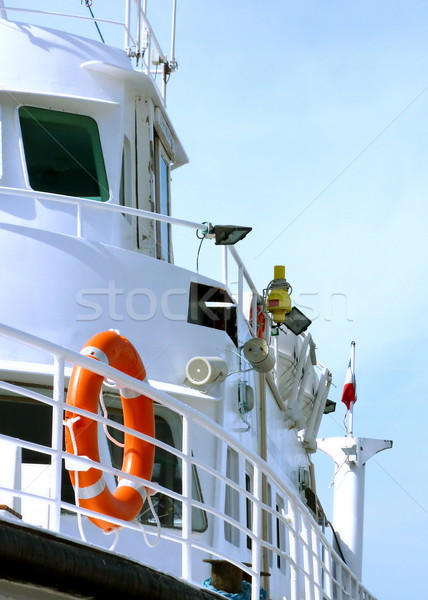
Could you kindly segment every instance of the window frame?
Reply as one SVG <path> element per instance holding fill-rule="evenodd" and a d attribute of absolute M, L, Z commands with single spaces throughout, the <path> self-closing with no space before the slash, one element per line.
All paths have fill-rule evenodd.
<path fill-rule="evenodd" d="M 226 483 L 224 493 L 224 514 L 240 523 L 241 515 L 240 495 L 238 490 Z M 238 452 L 229 446 L 227 446 L 226 457 L 226 477 L 239 486 L 240 478 L 240 458 Z M 224 521 L 224 540 L 237 548 L 241 548 L 241 532 L 237 527 L 227 521 Z"/>
<path fill-rule="evenodd" d="M 91 115 L 56 110 L 43 107 L 23 104 L 17 107 L 17 115 L 19 126 L 22 149 L 22 155 L 28 186 L 35 191 L 88 199 L 104 202 L 110 200 L 110 192 L 103 150 L 97 121 Z M 51 138 L 57 143 L 59 150 L 58 156 L 54 157 L 52 153 L 53 143 L 48 150 L 41 154 L 34 151 L 34 130 L 30 127 L 37 122 L 45 136 L 45 140 Z M 85 173 L 88 182 L 92 179 L 96 184 L 99 194 L 89 194 L 73 193 L 71 182 L 82 182 L 82 177 L 78 173 Z M 86 154 L 91 160 L 91 169 L 96 172 L 94 176 L 77 157 L 73 148 L 80 144 L 76 139 L 80 137 L 90 142 L 82 146 Z M 41 171 L 40 166 L 38 173 L 35 158 L 37 154 L 37 159 L 42 155 L 46 160 L 45 181 L 40 184 L 37 180 Z M 70 189 L 61 189 L 61 185 L 66 188 L 68 184 L 58 178 L 58 173 L 70 171 L 68 185 Z M 56 139 L 53 130 L 62 128 L 65 137 Z M 66 165 L 78 165 L 80 169 L 61 168 L 61 161 Z M 52 164 L 56 160 L 59 166 L 55 168 L 51 164 L 49 169 L 48 158 Z M 48 171 L 50 171 L 52 182 L 47 182 Z M 68 127 L 70 135 L 66 143 L 66 131 Z"/>
<path fill-rule="evenodd" d="M 173 442 L 173 448 L 179 450 L 182 448 L 182 421 L 179 415 L 165 407 L 155 405 L 155 416 L 163 420 L 169 427 Z M 199 533 L 206 531 L 208 524 L 206 512 L 193 506 L 192 511 L 192 531 Z M 204 503 L 202 491 L 196 467 L 193 464 L 192 473 L 192 497 L 199 502 Z M 146 500 L 137 520 L 147 526 L 155 525 L 155 521 L 150 520 L 151 511 Z M 123 424 L 123 418 L 122 411 L 119 407 L 120 402 L 115 399 L 112 404 L 109 402 L 110 419 L 113 414 L 120 418 L 119 422 Z M 181 529 L 181 521 L 177 519 L 177 523 L 168 523 L 159 518 L 163 527 L 171 529 Z M 177 460 L 177 464 L 180 474 L 180 481 L 182 481 L 182 466 L 180 461 L 172 452 L 170 456 Z M 115 455 L 118 449 L 109 442 L 110 459 L 113 461 L 112 450 Z M 121 468 L 121 459 L 116 455 L 117 468 Z M 175 501 L 165 494 L 165 498 L 175 502 Z M 195 523 L 198 518 L 200 524 L 195 527 Z M 121 441 L 122 435 L 120 435 L 119 441 Z M 155 463 L 156 461 L 156 449 L 155 451 Z M 157 438 L 160 441 L 164 442 L 164 440 Z M 145 514 L 149 518 L 144 518 Z M 110 428 L 110 435 L 112 431 Z"/>
<path fill-rule="evenodd" d="M 171 206 L 170 191 L 170 182 L 171 162 L 167 152 L 156 132 L 154 138 L 155 162 L 155 212 L 166 215 L 170 215 Z M 156 257 L 167 262 L 172 262 L 171 227 L 170 223 L 156 221 L 155 233 L 156 239 Z M 164 164 L 166 171 L 166 180 L 164 177 L 162 168 Z M 166 198 L 163 196 L 166 191 Z M 163 188 L 166 183 L 166 189 Z"/>

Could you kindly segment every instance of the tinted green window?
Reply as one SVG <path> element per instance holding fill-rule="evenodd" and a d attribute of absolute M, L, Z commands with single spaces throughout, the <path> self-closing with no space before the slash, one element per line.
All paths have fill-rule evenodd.
<path fill-rule="evenodd" d="M 159 183 L 159 203 L 158 212 L 166 215 L 170 214 L 169 207 L 169 167 L 162 154 L 160 158 L 159 173 L 160 180 Z M 170 258 L 170 223 L 161 222 L 159 223 L 160 229 L 161 248 L 159 254 L 160 254 L 159 258 L 169 262 Z"/>
<path fill-rule="evenodd" d="M 182 485 L 181 464 L 177 456 L 162 448 L 156 447 L 155 454 L 152 480 L 166 488 L 180 494 L 182 493 Z M 153 505 L 163 527 L 182 528 L 182 508 L 181 501 L 174 499 L 167 495 L 159 492 L 152 497 Z M 176 446 L 170 424 L 162 417 L 156 414 L 155 421 L 156 438 L 174 448 Z M 192 507 L 192 530 L 197 531 L 204 531 L 207 527 L 207 518 L 205 512 L 198 508 Z M 109 442 L 110 453 L 113 466 L 120 469 L 122 464 L 123 452 L 121 448 L 113 443 Z M 202 493 L 196 469 L 193 466 L 192 489 L 192 498 L 203 503 Z M 150 508 L 146 500 L 138 520 L 146 524 L 155 525 L 155 521 Z M 122 414 L 110 409 L 109 418 L 123 424 Z M 110 434 L 118 441 L 123 443 L 123 436 L 117 431 L 110 429 Z"/>
<path fill-rule="evenodd" d="M 26 398 L 1 395 L 0 400 L 0 434 L 37 444 L 47 447 L 51 447 L 52 433 L 52 408 L 45 404 Z M 28 449 L 24 447 L 22 451 L 22 462 L 33 464 L 50 464 L 54 457 L 50 458 L 49 454 Z M 62 500 L 74 504 L 75 498 L 69 475 L 62 463 Z M 37 388 L 37 392 L 41 393 L 51 398 L 53 391 L 49 389 Z"/>
<path fill-rule="evenodd" d="M 170 215 L 170 191 L 169 187 L 170 177 L 170 170 L 169 161 L 161 143 L 158 137 L 155 137 L 155 165 L 156 187 L 156 212 L 166 215 Z M 158 221 L 156 227 L 157 258 L 168 262 L 172 262 L 172 251 L 170 235 L 170 224 Z"/>
<path fill-rule="evenodd" d="M 34 190 L 65 195 L 105 201 L 109 198 L 108 185 L 97 124 L 91 117 L 31 107 L 24 106 L 19 109 L 19 114 L 25 155 L 30 185 Z"/>

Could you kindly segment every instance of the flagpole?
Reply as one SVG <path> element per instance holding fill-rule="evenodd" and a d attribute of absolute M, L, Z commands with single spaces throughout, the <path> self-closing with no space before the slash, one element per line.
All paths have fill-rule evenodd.
<path fill-rule="evenodd" d="M 362 568 L 364 505 L 364 491 L 365 469 L 368 459 L 381 451 L 392 447 L 392 441 L 357 437 L 353 437 L 353 409 L 357 399 L 357 389 L 355 375 L 355 341 L 351 345 L 351 353 L 345 378 L 345 383 L 342 395 L 342 401 L 347 408 L 344 419 L 346 435 L 341 437 L 325 438 L 317 441 L 317 446 L 334 460 L 335 465 L 334 478 L 333 529 L 338 533 L 335 542 L 336 548 L 341 550 L 348 567 L 359 580 L 361 578 Z M 348 427 L 345 425 L 348 418 Z"/>
<path fill-rule="evenodd" d="M 355 341 L 351 341 L 351 359 L 350 364 L 352 376 L 353 379 L 354 380 L 355 368 Z M 350 438 L 351 437 L 353 437 L 353 414 L 354 402 L 351 402 L 351 403 L 349 411 L 349 418 L 348 422 L 349 426 L 348 429 Z M 354 385 L 355 387 L 355 381 L 354 381 L 353 381 Z"/>

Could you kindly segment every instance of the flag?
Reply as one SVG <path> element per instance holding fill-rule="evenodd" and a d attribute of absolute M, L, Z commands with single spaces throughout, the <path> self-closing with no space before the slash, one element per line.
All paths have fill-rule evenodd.
<path fill-rule="evenodd" d="M 346 374 L 344 386 L 341 400 L 346 406 L 350 411 L 351 405 L 355 403 L 357 399 L 356 392 L 356 387 L 355 376 L 351 360 L 350 360 Z"/>

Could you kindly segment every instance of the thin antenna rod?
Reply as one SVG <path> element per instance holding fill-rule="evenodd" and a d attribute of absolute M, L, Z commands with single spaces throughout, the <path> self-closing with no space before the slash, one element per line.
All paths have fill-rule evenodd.
<path fill-rule="evenodd" d="M 92 0 L 85 0 L 85 4 L 87 8 L 88 8 L 92 18 L 94 19 L 94 23 L 97 30 L 99 34 L 101 40 L 105 45 L 105 41 L 102 34 L 97 22 L 95 19 L 94 14 L 91 7 L 92 5 Z"/>
<path fill-rule="evenodd" d="M 4 0 L 0 0 L 0 18 L 7 20 L 7 14 L 5 9 Z"/>
<path fill-rule="evenodd" d="M 354 388 L 354 394 L 356 394 L 355 383 L 355 344 L 354 340 L 351 343 L 351 355 L 350 364 L 352 377 L 352 381 Z M 350 437 L 353 437 L 353 412 L 354 402 L 351 402 L 349 413 L 349 433 Z"/>
<path fill-rule="evenodd" d="M 172 20 L 171 41 L 170 59 L 170 63 L 174 68 L 175 64 L 175 40 L 176 18 L 176 10 L 177 0 L 173 0 L 172 13 Z"/>

